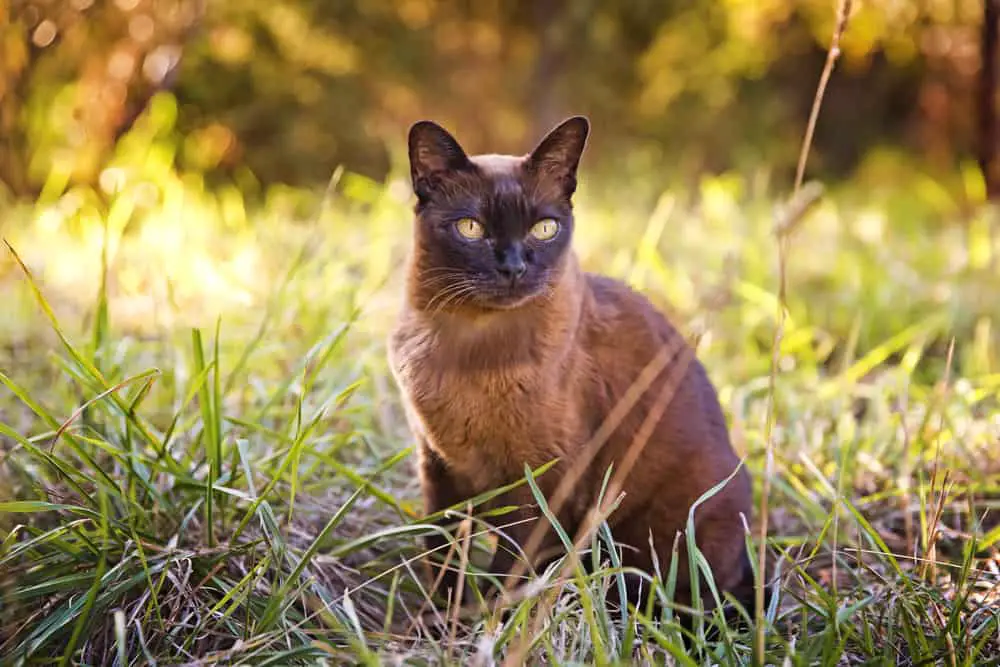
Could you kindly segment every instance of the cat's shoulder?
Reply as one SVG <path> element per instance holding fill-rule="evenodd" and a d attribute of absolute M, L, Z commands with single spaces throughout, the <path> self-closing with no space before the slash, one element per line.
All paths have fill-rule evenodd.
<path fill-rule="evenodd" d="M 585 277 L 594 302 L 598 307 L 622 312 L 639 311 L 645 314 L 651 311 L 662 315 L 645 295 L 634 289 L 622 280 L 601 274 L 593 273 L 585 273 Z"/>
<path fill-rule="evenodd" d="M 613 303 L 623 298 L 627 299 L 636 296 L 641 296 L 625 283 L 618 279 L 598 273 L 587 272 L 584 275 L 591 292 L 598 303 Z"/>
<path fill-rule="evenodd" d="M 660 310 L 644 295 L 619 279 L 597 273 L 586 273 L 585 276 L 591 296 L 592 324 L 601 329 L 619 330 L 624 327 L 643 338 L 644 334 L 659 338 L 669 337 L 675 333 L 676 329 L 665 314 Z"/>

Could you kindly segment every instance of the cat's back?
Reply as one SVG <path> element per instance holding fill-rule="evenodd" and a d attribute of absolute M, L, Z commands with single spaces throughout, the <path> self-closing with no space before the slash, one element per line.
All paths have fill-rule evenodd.
<path fill-rule="evenodd" d="M 696 357 L 681 333 L 647 298 L 620 281 L 606 276 L 587 274 L 590 301 L 583 340 L 602 389 L 603 408 L 606 412 L 625 395 L 661 350 L 669 347 L 672 352 L 651 390 L 643 393 L 639 403 L 651 409 L 663 381 L 673 385 L 672 397 L 655 429 L 647 452 L 657 452 L 644 468 L 649 477 L 646 491 L 657 488 L 665 471 L 673 473 L 675 464 L 686 466 L 691 485 L 675 485 L 674 492 L 689 502 L 710 486 L 728 475 L 738 460 L 731 446 L 725 418 L 714 387 L 704 367 Z M 617 433 L 621 438 L 617 445 L 626 448 L 631 445 L 632 435 L 640 429 L 645 409 L 631 412 Z M 749 502 L 749 482 L 744 470 L 727 493 L 740 503 Z M 618 448 L 612 443 L 611 456 Z"/>
<path fill-rule="evenodd" d="M 593 346 L 613 348 L 617 354 L 634 353 L 645 364 L 658 347 L 670 342 L 677 344 L 681 335 L 667 317 L 644 296 L 620 280 L 599 274 L 586 273 L 585 278 L 591 298 L 587 324 L 588 342 Z"/>
<path fill-rule="evenodd" d="M 716 392 L 704 367 L 695 356 L 681 332 L 643 295 L 619 280 L 596 274 L 586 274 L 590 300 L 583 339 L 589 356 L 605 390 L 605 398 L 610 404 L 621 398 L 658 354 L 666 348 L 672 350 L 660 377 L 665 378 L 675 375 L 675 365 L 687 364 L 680 376 L 670 381 L 675 384 L 674 397 L 665 414 L 666 423 L 661 426 L 672 433 L 692 435 L 691 442 L 709 442 L 718 447 L 727 461 L 730 457 L 728 432 Z M 643 402 L 651 400 L 659 392 L 650 390 L 643 398 Z M 688 362 L 681 361 L 683 350 L 688 353 Z"/>

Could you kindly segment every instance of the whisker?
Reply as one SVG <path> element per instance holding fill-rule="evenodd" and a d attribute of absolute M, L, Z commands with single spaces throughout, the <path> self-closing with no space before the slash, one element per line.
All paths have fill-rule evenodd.
<path fill-rule="evenodd" d="M 437 292 L 428 302 L 425 309 L 434 313 L 440 312 L 440 308 L 437 310 L 433 310 L 433 306 L 436 301 L 442 303 L 446 303 L 455 292 L 460 292 L 474 286 L 466 280 L 460 282 L 446 286 Z"/>
<path fill-rule="evenodd" d="M 419 276 L 424 279 L 444 276 L 465 277 L 466 272 L 458 269 L 439 267 L 437 270 L 433 269 L 429 269 L 419 272 Z"/>
<path fill-rule="evenodd" d="M 443 282 L 453 281 L 462 282 L 467 281 L 467 274 L 461 270 L 447 268 L 439 270 L 436 274 L 428 272 L 430 275 L 421 274 L 418 283 L 420 287 L 432 287 Z"/>
<path fill-rule="evenodd" d="M 439 300 L 436 308 L 431 309 L 434 314 L 442 312 L 449 302 L 453 300 L 457 295 L 469 290 L 468 285 L 460 285 L 441 293 L 441 299 Z"/>
<path fill-rule="evenodd" d="M 459 275 L 467 273 L 463 270 L 449 267 L 438 267 L 436 268 L 426 269 L 418 273 L 422 276 L 432 276 L 442 274 L 454 274 Z"/>
<path fill-rule="evenodd" d="M 467 302 L 478 290 L 475 285 L 472 285 L 463 291 L 457 291 L 453 293 L 452 298 L 443 305 L 457 306 Z"/>
<path fill-rule="evenodd" d="M 465 279 L 461 276 L 452 276 L 439 276 L 427 278 L 420 281 L 419 285 L 422 287 L 430 287 L 443 282 L 458 281 L 462 281 Z"/>
<path fill-rule="evenodd" d="M 437 308 L 432 310 L 433 314 L 441 313 L 447 305 L 453 305 L 463 302 L 462 299 L 473 294 L 479 290 L 478 285 L 467 280 L 462 283 L 454 286 L 450 289 L 444 290 L 437 295 L 442 297 L 438 303 Z M 430 303 L 427 308 L 431 310 Z"/>

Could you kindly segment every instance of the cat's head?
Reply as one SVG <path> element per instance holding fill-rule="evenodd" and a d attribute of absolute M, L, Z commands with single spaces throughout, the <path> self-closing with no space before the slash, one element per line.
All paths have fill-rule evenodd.
<path fill-rule="evenodd" d="M 413 188 L 416 195 L 416 257 L 411 278 L 420 300 L 428 310 L 452 310 L 460 308 L 511 309 L 522 305 L 549 291 L 558 278 L 569 250 L 574 224 L 571 199 L 575 190 L 577 169 L 590 128 L 585 117 L 572 117 L 552 129 L 531 153 L 521 156 L 491 155 L 468 156 L 455 138 L 439 125 L 429 121 L 416 122 L 409 131 L 409 155 Z"/>

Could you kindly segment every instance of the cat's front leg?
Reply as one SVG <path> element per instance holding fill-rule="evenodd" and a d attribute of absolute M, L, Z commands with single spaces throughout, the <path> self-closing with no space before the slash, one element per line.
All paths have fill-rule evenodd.
<path fill-rule="evenodd" d="M 488 571 L 500 580 L 506 590 L 512 591 L 527 582 L 531 574 L 543 572 L 546 566 L 562 553 L 560 540 L 548 519 L 543 515 L 530 488 L 524 486 L 512 490 L 498 497 L 493 504 L 497 507 L 515 507 L 515 509 L 490 519 L 497 532 L 498 544 Z M 488 588 L 495 588 L 490 581 Z"/>
<path fill-rule="evenodd" d="M 467 486 L 449 470 L 445 461 L 422 439 L 418 444 L 419 469 L 424 500 L 425 514 L 431 515 L 461 502 L 467 498 Z M 443 599 L 453 599 L 458 591 L 458 568 L 459 558 L 448 536 L 439 531 L 435 531 L 427 536 L 424 541 L 428 554 L 428 561 L 432 584 L 436 581 L 436 591 Z M 449 525 L 455 522 L 455 517 L 439 517 L 432 522 L 455 538 L 455 532 Z M 470 599 L 470 592 L 466 585 L 462 597 L 466 600 Z"/>

